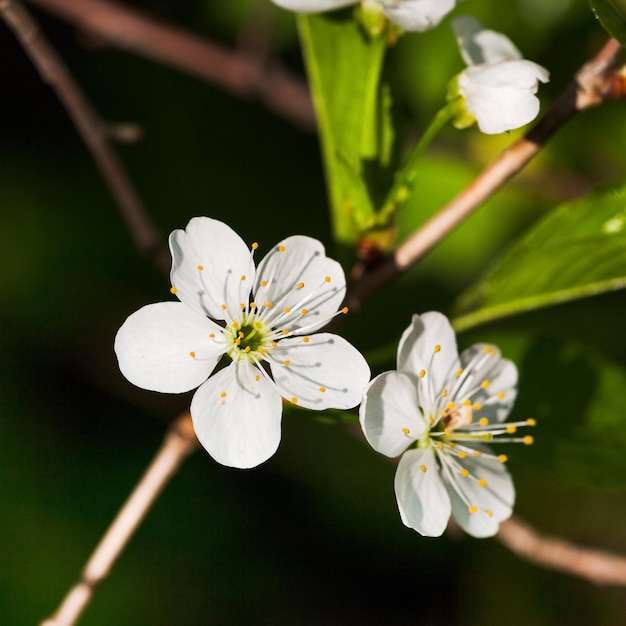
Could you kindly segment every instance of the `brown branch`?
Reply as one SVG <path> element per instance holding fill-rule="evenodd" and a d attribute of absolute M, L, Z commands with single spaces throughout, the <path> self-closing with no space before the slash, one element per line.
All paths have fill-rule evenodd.
<path fill-rule="evenodd" d="M 275 61 L 270 63 L 228 50 L 183 29 L 163 23 L 145 13 L 102 0 L 26 0 L 87 31 L 91 32 L 110 44 L 166 65 L 216 85 L 228 93 L 242 99 L 257 99 L 304 131 L 314 131 L 316 127 L 314 111 L 308 88 L 304 82 Z"/>
<path fill-rule="evenodd" d="M 101 120 L 79 87 L 61 58 L 45 38 L 29 12 L 17 0 L 0 0 L 0 15 L 13 32 L 37 68 L 43 80 L 55 91 L 95 160 L 100 172 L 116 202 L 138 249 L 142 254 L 153 259 L 162 271 L 168 274 L 170 262 L 169 254 L 163 244 L 162 239 L 147 213 L 110 142 L 109 126 Z"/>
<path fill-rule="evenodd" d="M 496 539 L 518 556 L 541 567 L 576 576 L 596 584 L 626 586 L 626 557 L 612 554 L 606 551 L 580 547 L 564 540 L 539 533 L 526 523 L 513 517 L 501 524 Z"/>
<path fill-rule="evenodd" d="M 43 622 L 41 626 L 72 626 L 78 619 L 89 602 L 97 585 L 109 574 L 114 563 L 132 536 L 161 491 L 188 455 L 200 447 L 195 436 L 189 414 L 185 414 L 173 422 L 157 454 L 92 554 L 84 569 L 78 582 L 70 590 L 54 615 Z"/>
<path fill-rule="evenodd" d="M 594 58 L 580 68 L 574 78 L 534 128 L 504 152 L 448 204 L 397 247 L 395 251 L 378 265 L 371 267 L 361 264 L 355 267 L 352 274 L 353 278 L 346 302 L 352 310 L 359 310 L 365 300 L 407 270 L 459 225 L 510 179 L 526 166 L 554 133 L 578 112 L 599 104 L 613 95 L 609 72 L 621 47 L 617 40 L 611 39 Z"/>

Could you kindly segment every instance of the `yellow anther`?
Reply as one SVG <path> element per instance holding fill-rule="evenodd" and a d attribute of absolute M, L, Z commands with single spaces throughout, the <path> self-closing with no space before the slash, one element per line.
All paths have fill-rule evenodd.
<path fill-rule="evenodd" d="M 481 426 L 487 426 L 489 423 L 488 418 L 484 417 L 482 417 L 481 419 L 480 417 L 479 424 Z"/>
<path fill-rule="evenodd" d="M 506 432 L 509 434 L 514 434 L 517 430 L 516 426 L 510 425 L 508 427 L 507 425 Z"/>
<path fill-rule="evenodd" d="M 199 271 L 203 271 L 204 269 L 205 268 L 201 265 L 198 265 L 197 268 Z"/>
<path fill-rule="evenodd" d="M 424 473 L 428 472 L 427 471 L 427 467 L 425 465 L 421 464 L 420 466 L 420 470 Z"/>
<path fill-rule="evenodd" d="M 173 286 L 170 288 L 170 292 L 173 294 L 175 294 L 177 292 L 177 288 Z"/>
<path fill-rule="evenodd" d="M 235 329 L 239 328 L 239 325 L 237 321 L 233 321 L 232 323 L 232 327 Z"/>
<path fill-rule="evenodd" d="M 347 314 L 349 310 L 350 309 L 346 306 L 347 307 L 343 307 L 341 310 L 343 314 Z"/>
<path fill-rule="evenodd" d="M 244 337 L 244 333 L 241 331 L 238 332 L 238 337 L 241 339 L 245 338 Z"/>
<path fill-rule="evenodd" d="M 467 469 L 463 468 L 460 472 L 461 475 L 465 477 L 468 477 L 470 473 L 469 472 Z"/>
<path fill-rule="evenodd" d="M 526 445 L 531 445 L 534 443 L 534 439 L 532 436 L 528 435 L 523 438 L 523 443 Z"/>
<path fill-rule="evenodd" d="M 221 306 L 222 310 L 226 310 L 227 308 L 226 304 L 222 304 Z"/>
<path fill-rule="evenodd" d="M 452 449 L 455 449 L 456 448 L 456 444 L 452 442 L 448 442 L 448 446 Z"/>
<path fill-rule="evenodd" d="M 471 514 L 475 514 L 477 511 L 478 510 L 476 506 L 475 505 L 471 505 L 468 509 L 469 513 Z"/>
<path fill-rule="evenodd" d="M 437 442 L 437 447 L 441 450 L 445 449 L 444 448 L 444 444 L 441 442 Z"/>
<path fill-rule="evenodd" d="M 285 246 L 281 245 L 278 249 L 281 253 L 285 251 Z"/>
<path fill-rule="evenodd" d="M 285 313 L 289 313 L 291 312 L 291 308 L 290 307 L 286 307 L 284 310 Z"/>
<path fill-rule="evenodd" d="M 260 379 L 260 375 L 257 374 L 255 377 L 255 381 L 259 381 Z"/>
<path fill-rule="evenodd" d="M 434 352 L 436 353 L 440 352 L 441 348 L 441 346 L 440 345 L 436 345 L 434 348 Z"/>
<path fill-rule="evenodd" d="M 498 454 L 498 459 L 501 463 L 505 463 L 508 461 L 508 457 L 504 454 L 500 454 L 499 456 Z"/>
<path fill-rule="evenodd" d="M 532 427 L 536 426 L 536 420 L 533 418 L 528 418 L 526 422 L 528 426 Z"/>
<path fill-rule="evenodd" d="M 286 329 L 283 329 L 281 332 L 282 335 L 284 336 L 288 334 L 290 332 Z"/>
<path fill-rule="evenodd" d="M 291 361 L 289 359 L 285 359 L 287 360 L 284 360 L 283 364 L 286 366 L 290 365 Z"/>
<path fill-rule="evenodd" d="M 215 338 L 215 334 L 214 333 L 210 333 L 209 336 L 209 338 Z"/>
<path fill-rule="evenodd" d="M 296 397 L 292 397 L 291 400 L 292 403 L 294 404 L 298 402 L 298 398 Z"/>
<path fill-rule="evenodd" d="M 273 305 L 274 304 L 270 301 L 267 301 L 265 304 L 266 308 L 271 308 Z"/>
<path fill-rule="evenodd" d="M 245 347 L 244 352 L 248 353 L 249 351 L 250 353 L 250 346 L 246 346 L 246 349 Z"/>
<path fill-rule="evenodd" d="M 435 424 L 435 420 L 432 416 L 430 417 L 429 418 L 429 425 L 431 426 Z"/>
<path fill-rule="evenodd" d="M 443 389 L 442 394 L 441 394 L 443 398 L 446 398 L 448 395 L 448 391 L 447 389 Z"/>
<path fill-rule="evenodd" d="M 241 276 L 241 281 L 245 281 L 246 280 L 246 276 L 244 275 Z"/>
<path fill-rule="evenodd" d="M 451 436 L 452 432 L 453 431 L 449 428 L 445 428 L 444 431 L 445 435 L 449 437 Z"/>
<path fill-rule="evenodd" d="M 477 450 L 474 450 L 474 455 L 478 457 L 482 455 L 481 451 Z"/>
<path fill-rule="evenodd" d="M 240 305 L 239 305 L 241 310 L 244 310 L 245 309 L 245 305 L 244 303 L 240 303 Z"/>
<path fill-rule="evenodd" d="M 304 336 L 306 337 L 302 337 L 304 338 L 302 339 L 304 343 L 309 343 L 310 339 L 308 336 Z"/>
<path fill-rule="evenodd" d="M 227 393 L 226 392 L 222 392 L 220 395 L 221 398 L 223 398 L 227 396 Z"/>
<path fill-rule="evenodd" d="M 472 405 L 472 409 L 475 411 L 478 411 L 482 409 L 482 405 L 480 403 L 476 402 Z"/>
<path fill-rule="evenodd" d="M 258 242 L 254 242 L 251 244 L 251 248 L 254 250 L 256 250 L 259 246 Z"/>
<path fill-rule="evenodd" d="M 459 457 L 460 459 L 464 459 L 467 455 L 468 454 L 464 451 L 460 451 L 462 452 L 459 452 Z"/>
<path fill-rule="evenodd" d="M 485 379 L 481 384 L 481 386 L 483 389 L 487 389 L 490 385 L 491 384 L 489 380 Z"/>
<path fill-rule="evenodd" d="M 326 392 L 326 388 L 324 387 L 320 387 L 319 390 L 321 393 L 325 393 Z"/>
<path fill-rule="evenodd" d="M 304 288 L 304 282 L 300 282 L 299 284 L 298 282 L 297 288 L 300 289 Z"/>
<path fill-rule="evenodd" d="M 190 357 L 195 358 L 196 354 L 194 351 L 190 351 L 192 352 L 189 352 Z"/>
<path fill-rule="evenodd" d="M 409 429 L 405 427 L 403 427 L 402 430 L 402 432 L 406 435 L 410 434 L 410 429 Z"/>
<path fill-rule="evenodd" d="M 456 373 L 457 377 L 460 377 L 463 373 L 463 369 L 461 368 L 459 368 Z"/>
<path fill-rule="evenodd" d="M 497 394 L 497 397 L 502 400 L 503 399 L 504 399 L 506 394 L 504 393 L 506 392 L 502 391 Z"/>
<path fill-rule="evenodd" d="M 483 488 L 487 486 L 487 481 L 484 479 L 479 479 L 478 483 L 480 487 L 484 487 Z"/>
<path fill-rule="evenodd" d="M 306 308 L 301 310 L 301 314 L 304 315 L 308 314 L 308 308 L 307 310 Z"/>
<path fill-rule="evenodd" d="M 271 347 L 276 348 L 278 345 L 276 341 L 274 341 L 271 343 Z"/>
<path fill-rule="evenodd" d="M 493 347 L 490 351 L 489 356 L 492 357 L 496 355 L 496 349 L 494 348 Z"/>
<path fill-rule="evenodd" d="M 235 341 L 235 343 L 238 347 L 241 343 L 241 340 L 242 339 L 238 338 Z"/>
<path fill-rule="evenodd" d="M 268 286 L 267 285 L 267 281 L 263 280 L 261 282 L 261 286 L 264 287 Z"/>
<path fill-rule="evenodd" d="M 490 347 L 488 344 L 484 346 L 483 351 L 484 353 L 488 353 L 490 351 Z"/>
<path fill-rule="evenodd" d="M 448 402 L 446 406 L 447 411 L 448 410 L 451 410 L 455 408 L 455 406 L 456 406 L 454 402 Z"/>
<path fill-rule="evenodd" d="M 486 508 L 485 512 L 489 517 L 493 517 L 493 512 L 491 510 L 487 509 Z"/>
<path fill-rule="evenodd" d="M 470 406 L 472 404 L 470 399 L 466 399 L 463 401 L 463 405 L 466 406 Z"/>
<path fill-rule="evenodd" d="M 331 278 L 330 276 L 326 276 L 325 278 L 325 282 L 329 283 L 331 282 Z"/>
<path fill-rule="evenodd" d="M 260 348 L 258 351 L 258 353 L 262 356 L 266 354 L 266 350 L 264 348 Z"/>
<path fill-rule="evenodd" d="M 255 307 L 257 306 L 255 302 L 251 302 L 249 306 L 250 308 L 251 309 L 257 308 Z"/>
<path fill-rule="evenodd" d="M 426 372 L 423 368 L 419 373 L 420 378 L 424 378 L 426 374 Z"/>

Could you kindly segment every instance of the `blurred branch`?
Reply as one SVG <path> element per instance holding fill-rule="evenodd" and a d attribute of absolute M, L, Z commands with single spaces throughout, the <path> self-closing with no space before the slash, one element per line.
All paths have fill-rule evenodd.
<path fill-rule="evenodd" d="M 614 79 L 610 74 L 621 46 L 616 40 L 610 39 L 595 57 L 580 68 L 572 81 L 555 101 L 536 126 L 504 152 L 448 204 L 398 246 L 394 252 L 375 266 L 360 263 L 354 267 L 346 304 L 353 310 L 360 309 L 364 301 L 390 282 L 406 271 L 484 203 L 494 193 L 527 165 L 558 129 L 578 112 L 600 104 L 606 99 L 618 97 Z"/>
<path fill-rule="evenodd" d="M 596 584 L 626 586 L 626 557 L 614 555 L 608 552 L 577 546 L 558 538 L 540 534 L 525 522 L 513 517 L 501 524 L 500 529 L 495 538 L 518 556 L 539 566 L 576 576 Z"/>
<path fill-rule="evenodd" d="M 114 563 L 128 542 L 155 500 L 169 480 L 189 454 L 196 450 L 199 446 L 192 427 L 190 414 L 184 414 L 171 425 L 162 445 L 144 474 L 94 551 L 86 565 L 78 582 L 68 593 L 54 615 L 43 622 L 41 626 L 73 626 L 91 599 L 95 588 L 109 573 Z"/>
<path fill-rule="evenodd" d="M 98 36 L 110 44 L 148 58 L 214 84 L 230 94 L 243 99 L 258 99 L 267 107 L 290 121 L 299 128 L 312 132 L 316 126 L 312 102 L 306 83 L 275 61 L 270 61 L 265 58 L 253 58 L 244 51 L 230 51 L 181 28 L 166 24 L 143 12 L 103 0 L 26 0 L 31 3 Z"/>
<path fill-rule="evenodd" d="M 164 273 L 168 274 L 170 262 L 169 255 L 155 226 L 152 222 L 110 142 L 110 125 L 101 120 L 75 81 L 61 57 L 45 38 L 29 12 L 17 0 L 0 0 L 0 16 L 14 33 L 40 73 L 42 79 L 55 91 L 91 153 L 101 174 L 116 202 L 138 249 L 143 255 L 153 259 Z"/>

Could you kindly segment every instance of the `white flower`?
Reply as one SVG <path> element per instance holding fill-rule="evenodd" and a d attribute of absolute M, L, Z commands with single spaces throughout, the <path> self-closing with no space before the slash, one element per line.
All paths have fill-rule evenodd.
<path fill-rule="evenodd" d="M 168 239 L 173 258 L 171 290 L 182 302 L 165 302 L 147 305 L 128 317 L 116 335 L 115 348 L 122 373 L 134 384 L 145 389 L 178 394 L 197 387 L 190 409 L 196 435 L 208 452 L 221 464 L 242 468 L 254 467 L 271 457 L 279 445 L 283 397 L 308 409 L 351 408 L 357 405 L 371 372 L 362 355 L 342 337 L 327 333 L 311 334 L 346 309 L 337 311 L 345 293 L 345 276 L 339 263 L 326 257 L 323 245 L 315 239 L 294 235 L 275 245 L 256 268 L 252 257 L 257 244 L 250 251 L 240 237 L 224 223 L 205 217 L 191 218 L 186 230 L 175 230 Z M 209 378 L 223 355 L 231 362 Z"/>
<path fill-rule="evenodd" d="M 483 28 L 478 20 L 468 16 L 456 18 L 452 23 L 463 59 L 469 66 L 452 82 L 449 97 L 450 101 L 460 97 L 460 107 L 454 124 L 461 129 L 477 122 L 479 129 L 486 134 L 496 134 L 520 127 L 532 121 L 539 113 L 539 101 L 536 96 L 539 82 L 549 82 L 549 72 L 540 65 L 522 58 L 521 53 L 506 36 Z"/>
<path fill-rule="evenodd" d="M 496 534 L 500 522 L 510 517 L 515 497 L 514 486 L 505 465 L 506 455 L 494 455 L 485 444 L 497 435 L 513 434 L 520 425 L 534 425 L 534 420 L 506 424 L 502 423 L 512 408 L 516 395 L 517 369 L 511 361 L 502 358 L 496 347 L 478 343 L 458 355 L 455 335 L 446 317 L 436 311 L 413 316 L 411 325 L 404 333 L 399 344 L 397 359 L 398 370 L 381 374 L 368 384 L 360 410 L 360 421 L 367 440 L 375 450 L 393 458 L 404 452 L 396 471 L 395 490 L 400 514 L 404 524 L 427 536 L 440 536 L 445 529 L 451 514 L 465 531 L 477 538 Z M 501 437 L 499 441 L 532 443 L 532 436 L 521 437 Z"/>
<path fill-rule="evenodd" d="M 382 10 L 387 18 L 406 31 L 422 32 L 437 26 L 440 22 L 454 7 L 457 0 L 271 0 L 277 5 L 289 10 L 302 13 L 310 13 L 323 12 L 332 10 L 361 2 L 364 7 Z"/>

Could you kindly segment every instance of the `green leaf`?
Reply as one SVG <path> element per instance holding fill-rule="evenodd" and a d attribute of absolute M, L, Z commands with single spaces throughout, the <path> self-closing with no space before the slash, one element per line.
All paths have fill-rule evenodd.
<path fill-rule="evenodd" d="M 540 469 L 554 473 L 574 482 L 598 486 L 613 487 L 626 485 L 626 415 L 623 404 L 623 392 L 626 387 L 626 369 L 603 357 L 576 341 L 524 337 L 522 353 L 516 360 L 520 371 L 519 393 L 514 413 L 517 418 L 535 417 L 538 424 L 532 431 L 535 443 L 522 451 L 516 446 L 506 453 L 514 461 L 528 463 Z"/>
<path fill-rule="evenodd" d="M 319 131 L 329 191 L 335 239 L 340 243 L 352 246 L 359 238 L 362 232 L 375 223 L 375 214 L 378 197 L 389 184 L 387 171 L 390 163 L 394 136 L 390 115 L 391 100 L 388 90 L 381 85 L 381 72 L 387 46 L 387 31 L 376 37 L 367 34 L 353 18 L 353 11 L 343 11 L 325 15 L 299 15 L 299 29 L 318 119 Z"/>
<path fill-rule="evenodd" d="M 592 11 L 601 24 L 608 33 L 622 44 L 626 43 L 626 0 L 589 0 Z"/>
<path fill-rule="evenodd" d="M 552 211 L 509 249 L 480 283 L 471 288 L 460 299 L 457 305 L 454 325 L 457 330 L 463 330 L 494 320 L 573 300 L 619 289 L 626 288 L 626 186 L 613 190 L 594 193 L 578 201 L 561 206 Z"/>

